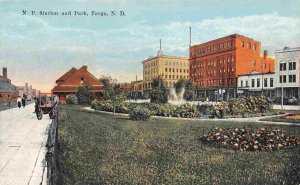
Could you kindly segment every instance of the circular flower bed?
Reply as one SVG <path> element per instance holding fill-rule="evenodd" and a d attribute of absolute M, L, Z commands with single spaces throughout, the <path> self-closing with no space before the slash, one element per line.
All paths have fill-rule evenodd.
<path fill-rule="evenodd" d="M 263 127 L 257 130 L 253 130 L 249 128 L 242 129 L 238 128 L 232 129 L 220 128 L 216 128 L 211 132 L 202 136 L 200 140 L 217 146 L 222 147 L 229 149 L 243 151 L 270 151 L 284 149 L 289 149 L 295 147 L 296 145 L 300 145 L 300 141 L 297 137 L 290 136 L 283 130 L 276 128 L 272 130 Z"/>

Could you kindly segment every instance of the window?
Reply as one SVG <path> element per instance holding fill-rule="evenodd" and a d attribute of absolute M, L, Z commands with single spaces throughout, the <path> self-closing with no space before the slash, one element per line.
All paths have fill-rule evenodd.
<path fill-rule="evenodd" d="M 270 78 L 270 87 L 271 87 L 275 86 L 273 84 L 273 78 Z"/>
<path fill-rule="evenodd" d="M 260 87 L 260 79 L 257 79 L 257 87 Z"/>
<path fill-rule="evenodd" d="M 246 82 L 246 87 L 248 87 L 248 80 L 244 81 Z"/>
<path fill-rule="evenodd" d="M 296 75 L 289 75 L 289 82 L 296 82 Z"/>
<path fill-rule="evenodd" d="M 169 75 L 169 79 L 171 79 L 171 75 Z"/>
<path fill-rule="evenodd" d="M 255 81 L 256 80 L 252 79 L 252 82 L 251 86 L 254 87 L 255 87 Z"/>
<path fill-rule="evenodd" d="M 249 48 L 251 48 L 251 43 L 249 41 L 247 44 L 247 48 L 251 49 Z"/>
<path fill-rule="evenodd" d="M 280 75 L 280 81 L 279 79 L 280 83 L 286 83 L 286 79 L 287 81 L 286 76 L 287 75 Z"/>
<path fill-rule="evenodd" d="M 222 47 L 222 44 L 219 44 L 219 49 L 223 48 Z"/>
<path fill-rule="evenodd" d="M 242 47 L 244 47 L 244 41 L 242 41 L 241 44 Z"/>
<path fill-rule="evenodd" d="M 289 62 L 289 70 L 296 70 L 296 62 Z"/>
<path fill-rule="evenodd" d="M 230 47 L 231 45 L 231 41 L 228 41 L 227 43 L 227 47 Z"/>
<path fill-rule="evenodd" d="M 173 79 L 175 79 L 175 75 L 173 75 Z"/>
<path fill-rule="evenodd" d="M 254 59 L 252 62 L 252 66 L 256 66 L 256 61 Z"/>
<path fill-rule="evenodd" d="M 173 67 L 173 72 L 175 72 L 175 69 Z"/>
<path fill-rule="evenodd" d="M 185 69 L 183 71 L 185 74 Z"/>
<path fill-rule="evenodd" d="M 256 50 L 256 45 L 255 43 L 253 49 Z"/>
<path fill-rule="evenodd" d="M 169 68 L 169 72 L 171 72 L 171 68 Z"/>
<path fill-rule="evenodd" d="M 243 80 L 241 80 L 241 87 L 243 87 Z"/>
<path fill-rule="evenodd" d="M 188 69 L 186 71 L 188 74 Z"/>
<path fill-rule="evenodd" d="M 280 71 L 286 71 L 286 63 L 280 63 Z"/>
<path fill-rule="evenodd" d="M 264 78 L 264 87 L 267 87 L 267 80 L 268 82 L 267 78 Z"/>
<path fill-rule="evenodd" d="M 167 68 L 165 68 L 165 72 L 167 72 Z"/>

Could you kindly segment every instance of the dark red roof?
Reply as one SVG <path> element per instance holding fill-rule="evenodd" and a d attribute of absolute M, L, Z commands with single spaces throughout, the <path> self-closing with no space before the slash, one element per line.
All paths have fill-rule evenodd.
<path fill-rule="evenodd" d="M 90 87 L 92 91 L 101 91 L 103 88 L 103 86 L 100 81 L 87 71 L 87 66 L 83 66 L 79 69 L 74 68 L 74 67 L 62 76 L 56 81 L 57 85 L 50 91 L 55 92 L 73 92 L 77 90 L 80 85 L 87 85 Z"/>

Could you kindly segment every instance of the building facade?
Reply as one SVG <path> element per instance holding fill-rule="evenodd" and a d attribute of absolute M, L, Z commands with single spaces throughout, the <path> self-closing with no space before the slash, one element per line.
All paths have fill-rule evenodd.
<path fill-rule="evenodd" d="M 202 98 L 211 97 L 215 97 L 216 93 L 223 99 L 226 97 L 229 98 L 237 97 L 237 79 L 238 75 L 249 74 L 253 71 L 256 71 L 262 73 L 274 72 L 274 59 L 268 57 L 268 52 L 265 50 L 262 56 L 261 53 L 261 43 L 250 38 L 236 34 L 228 36 L 190 47 L 190 56 L 189 60 L 190 64 L 190 78 L 194 81 L 198 88 L 197 95 Z"/>
<path fill-rule="evenodd" d="M 238 91 L 237 89 L 238 96 L 255 96 L 262 95 L 266 96 L 270 98 L 275 98 L 275 73 L 269 72 L 271 73 L 260 73 L 256 71 L 254 71 L 249 74 L 241 75 L 238 76 L 238 84 L 237 82 Z"/>
<path fill-rule="evenodd" d="M 150 57 L 142 62 L 143 66 L 143 88 L 144 90 L 151 89 L 151 83 L 153 79 L 157 77 L 161 77 L 162 78 L 164 82 L 166 87 L 173 87 L 174 84 L 180 79 L 189 79 L 189 63 L 188 58 L 184 57 L 170 56 L 163 55 L 163 53 L 161 49 L 160 49 L 155 57 Z"/>
<path fill-rule="evenodd" d="M 286 47 L 281 50 L 276 50 L 275 52 L 276 64 L 276 93 L 277 97 L 281 97 L 282 92 L 283 90 L 283 96 L 286 97 L 294 97 L 298 99 L 299 101 L 300 97 L 300 47 L 292 48 Z"/>
<path fill-rule="evenodd" d="M 7 102 L 9 98 L 12 101 L 16 100 L 18 97 L 18 90 L 16 86 L 12 84 L 10 79 L 8 79 L 8 77 L 7 68 L 3 68 L 3 74 L 4 75 L 0 76 L 0 103 Z"/>
<path fill-rule="evenodd" d="M 90 90 L 93 94 L 93 98 L 99 98 L 103 89 L 103 85 L 100 83 L 99 79 L 95 78 L 92 74 L 88 72 L 87 67 L 88 66 L 82 66 L 81 68 L 77 69 L 73 67 L 73 68 L 56 80 L 56 85 L 51 91 L 51 92 L 59 97 L 60 102 L 64 103 L 66 98 L 66 95 L 70 94 L 74 94 L 80 86 L 85 85 L 89 86 Z"/>

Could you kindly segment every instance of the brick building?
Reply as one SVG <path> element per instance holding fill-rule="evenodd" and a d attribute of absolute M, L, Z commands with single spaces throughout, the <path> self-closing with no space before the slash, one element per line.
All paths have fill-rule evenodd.
<path fill-rule="evenodd" d="M 18 90 L 16 86 L 12 84 L 10 79 L 8 79 L 7 68 L 3 68 L 3 74 L 4 75 L 0 76 L 0 103 L 7 102 L 10 96 L 11 101 L 15 101 L 18 97 Z"/>
<path fill-rule="evenodd" d="M 237 76 L 242 75 L 249 74 L 253 71 L 264 73 L 274 72 L 274 59 L 268 57 L 268 52 L 265 50 L 262 57 L 261 52 L 261 43 L 250 38 L 238 34 L 234 34 L 204 43 L 196 45 L 190 46 L 190 56 L 189 60 L 190 66 L 190 78 L 194 81 L 197 86 L 197 96 L 203 99 L 207 97 L 211 99 L 220 98 L 222 99 L 236 97 L 237 95 Z"/>
<path fill-rule="evenodd" d="M 98 79 L 94 77 L 91 73 L 88 72 L 87 67 L 88 66 L 82 66 L 81 68 L 77 69 L 73 67 L 73 68 L 56 80 L 56 86 L 50 91 L 54 94 L 58 95 L 60 102 L 65 102 L 66 95 L 70 94 L 74 94 L 81 85 L 85 85 L 89 86 L 91 91 L 93 94 L 94 98 L 98 98 L 100 96 L 103 89 L 103 86 Z"/>

